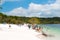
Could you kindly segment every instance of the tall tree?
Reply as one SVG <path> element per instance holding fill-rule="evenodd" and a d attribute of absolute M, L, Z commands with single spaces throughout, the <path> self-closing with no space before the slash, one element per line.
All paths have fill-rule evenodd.
<path fill-rule="evenodd" d="M 39 24 L 40 22 L 38 18 L 32 18 L 28 20 L 29 23 L 34 24 Z"/>

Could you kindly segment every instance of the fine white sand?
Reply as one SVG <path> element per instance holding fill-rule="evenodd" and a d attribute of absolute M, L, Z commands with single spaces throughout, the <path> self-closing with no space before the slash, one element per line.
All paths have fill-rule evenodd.
<path fill-rule="evenodd" d="M 45 39 L 45 37 L 41 35 L 37 35 L 42 33 L 39 33 L 32 29 L 29 29 L 26 24 L 25 24 L 21 26 L 16 25 L 12 24 L 10 24 L 11 26 L 11 28 L 9 28 L 9 24 L 0 24 L 0 40 L 41 40 Z"/>
<path fill-rule="evenodd" d="M 52 33 L 54 34 L 51 33 L 54 37 L 46 37 L 40 34 L 42 34 L 40 31 L 40 33 L 36 31 L 31 28 L 29 29 L 27 25 L 28 24 L 20 25 L 10 24 L 11 26 L 11 28 L 9 28 L 9 24 L 0 24 L 0 40 L 60 40 L 60 38 L 59 34 Z M 43 31 L 46 33 L 51 34 L 49 33 L 51 32 L 47 32 Z"/>

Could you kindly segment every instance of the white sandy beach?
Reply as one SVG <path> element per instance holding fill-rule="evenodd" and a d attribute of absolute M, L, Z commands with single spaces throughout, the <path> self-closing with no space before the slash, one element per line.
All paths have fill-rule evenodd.
<path fill-rule="evenodd" d="M 30 29 L 28 28 L 26 24 L 25 25 L 19 26 L 20 25 L 10 24 L 11 25 L 11 28 L 9 28 L 9 24 L 0 24 L 0 40 L 57 40 L 58 39 L 58 40 L 60 39 L 59 37 L 60 37 L 59 34 L 51 33 L 54 37 L 45 37 L 43 35 L 41 35 L 42 33 L 39 33 L 34 30 L 32 28 Z M 44 33 L 48 33 L 48 31 Z M 50 33 L 50 32 L 49 33 Z"/>
<path fill-rule="evenodd" d="M 41 34 L 35 31 L 36 30 L 30 29 L 28 28 L 27 25 L 20 26 L 12 24 L 11 23 L 11 28 L 9 28 L 9 24 L 0 24 L 0 40 L 41 40 L 45 39 L 42 35 L 36 36 L 39 34 Z"/>

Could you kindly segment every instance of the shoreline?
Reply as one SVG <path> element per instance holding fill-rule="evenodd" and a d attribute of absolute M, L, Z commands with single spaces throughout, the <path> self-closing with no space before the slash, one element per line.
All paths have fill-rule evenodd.
<path fill-rule="evenodd" d="M 42 40 L 39 38 L 35 36 L 39 34 L 40 33 L 38 33 L 33 30 L 23 26 L 19 27 L 18 25 L 12 24 L 11 23 L 12 28 L 9 29 L 8 25 L 10 24 L 0 24 L 0 28 L 2 28 L 2 30 L 0 30 L 0 34 L 1 40 Z M 26 26 L 26 25 L 25 24 L 25 26 Z"/>

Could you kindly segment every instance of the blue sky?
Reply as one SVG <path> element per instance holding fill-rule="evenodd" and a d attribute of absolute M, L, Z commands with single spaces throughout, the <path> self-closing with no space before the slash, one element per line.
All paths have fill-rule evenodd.
<path fill-rule="evenodd" d="M 29 18 L 31 16 L 44 17 L 56 17 L 56 16 L 60 17 L 59 15 L 60 11 L 59 13 L 60 9 L 60 6 L 58 6 L 60 2 L 57 2 L 60 0 L 2 0 L 1 4 L 2 2 L 1 6 L 3 7 L 2 12 L 6 13 L 5 14 L 17 16 L 28 16 L 30 14 Z M 58 10 L 58 13 L 59 14 L 55 15 L 57 12 L 55 13 L 56 10 Z M 52 13 L 53 10 L 53 15 Z M 56 8 L 55 6 L 56 4 Z M 38 9 L 38 7 L 39 7 L 39 8 Z M 42 11 L 42 9 L 43 9 L 43 10 Z M 46 9 L 47 9 L 47 10 L 46 11 Z M 55 10 L 55 11 L 54 12 L 54 10 Z M 23 12 L 22 13 L 22 11 L 23 11 Z"/>
<path fill-rule="evenodd" d="M 48 3 L 48 0 L 20 0 L 16 1 L 5 1 L 5 3 L 1 6 L 3 7 L 2 11 L 7 12 L 5 11 L 10 11 L 15 8 L 22 7 L 24 8 L 28 8 L 30 3 L 33 2 L 31 3 L 42 4 L 50 4 L 55 2 L 55 0 L 51 0 L 51 3 Z"/>

